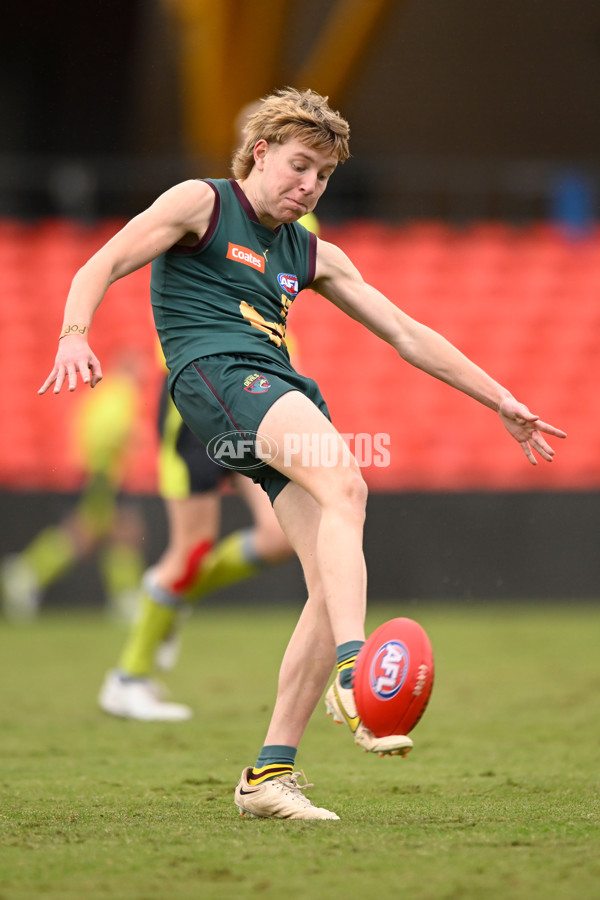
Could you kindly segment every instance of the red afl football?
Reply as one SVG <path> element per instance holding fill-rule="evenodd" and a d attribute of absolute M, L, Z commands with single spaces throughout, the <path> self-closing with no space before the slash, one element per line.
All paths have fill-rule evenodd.
<path fill-rule="evenodd" d="M 408 734 L 420 720 L 428 704 L 434 682 L 434 663 L 431 643 L 423 627 L 412 619 L 400 617 L 388 621 L 377 628 L 369 637 L 359 652 L 353 672 L 353 689 L 357 710 L 365 726 L 371 730 L 375 736 L 382 737 L 394 734 Z"/>

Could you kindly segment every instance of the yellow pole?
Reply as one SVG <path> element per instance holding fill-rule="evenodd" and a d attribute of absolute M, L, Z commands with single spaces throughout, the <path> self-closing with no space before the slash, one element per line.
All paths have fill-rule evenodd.
<path fill-rule="evenodd" d="M 311 52 L 296 76 L 295 82 L 298 87 L 309 87 L 319 92 L 335 97 L 337 101 L 355 72 L 361 59 L 384 15 L 397 0 L 336 0 Z"/>

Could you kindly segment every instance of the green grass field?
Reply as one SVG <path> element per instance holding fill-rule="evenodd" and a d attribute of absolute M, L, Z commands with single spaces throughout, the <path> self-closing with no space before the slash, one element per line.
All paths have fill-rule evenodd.
<path fill-rule="evenodd" d="M 454 606 L 370 606 L 369 630 L 396 614 L 417 618 L 429 632 L 436 657 L 436 683 L 428 712 L 413 733 L 416 748 L 406 759 L 369 757 L 355 748 L 348 733 L 317 710 L 299 753 L 298 764 L 315 784 L 311 797 L 340 815 L 341 822 L 292 822 L 240 819 L 233 804 L 233 789 L 242 767 L 253 762 L 261 744 L 274 691 L 277 664 L 296 614 L 294 610 L 202 609 L 187 625 L 181 662 L 167 680 L 175 697 L 198 710 L 192 722 L 173 725 L 131 723 L 112 719 L 97 711 L 94 700 L 105 670 L 116 660 L 124 628 L 98 614 L 47 614 L 30 627 L 0 625 L 1 719 L 0 762 L 0 900 L 46 897 L 50 900 L 170 900 L 174 898 L 313 898 L 396 896 L 413 900 L 600 898 L 600 610 L 597 604 L 565 605 Z"/>

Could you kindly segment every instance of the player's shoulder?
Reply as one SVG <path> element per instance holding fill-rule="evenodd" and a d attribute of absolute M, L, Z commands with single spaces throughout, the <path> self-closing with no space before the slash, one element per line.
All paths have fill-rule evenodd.
<path fill-rule="evenodd" d="M 184 197 L 191 197 L 195 198 L 202 197 L 214 197 L 215 193 L 215 188 L 210 180 L 203 178 L 189 178 L 172 186 L 171 191 Z"/>
<path fill-rule="evenodd" d="M 207 182 L 196 179 L 189 179 L 173 186 L 164 192 L 155 202 L 157 213 L 170 220 L 183 223 L 190 231 L 202 234 L 210 219 L 215 202 L 215 194 L 213 189 Z"/>
<path fill-rule="evenodd" d="M 207 180 L 199 179 L 188 179 L 174 185 L 165 191 L 162 197 L 183 200 L 197 201 L 203 199 L 214 199 L 214 189 Z"/>

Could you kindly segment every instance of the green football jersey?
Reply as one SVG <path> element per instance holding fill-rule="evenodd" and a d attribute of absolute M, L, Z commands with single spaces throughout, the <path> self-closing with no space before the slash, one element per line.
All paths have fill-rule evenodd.
<path fill-rule="evenodd" d="M 155 323 L 169 370 L 171 384 L 184 367 L 197 358 L 218 354 L 240 354 L 278 359 L 289 358 L 285 340 L 287 315 L 296 294 L 314 281 L 316 258 L 316 237 L 299 223 L 283 224 L 274 231 L 260 223 L 250 203 L 237 183 L 231 179 L 206 179 L 215 193 L 215 206 L 208 229 L 200 241 L 192 247 L 176 245 L 152 262 L 151 297 Z"/>

